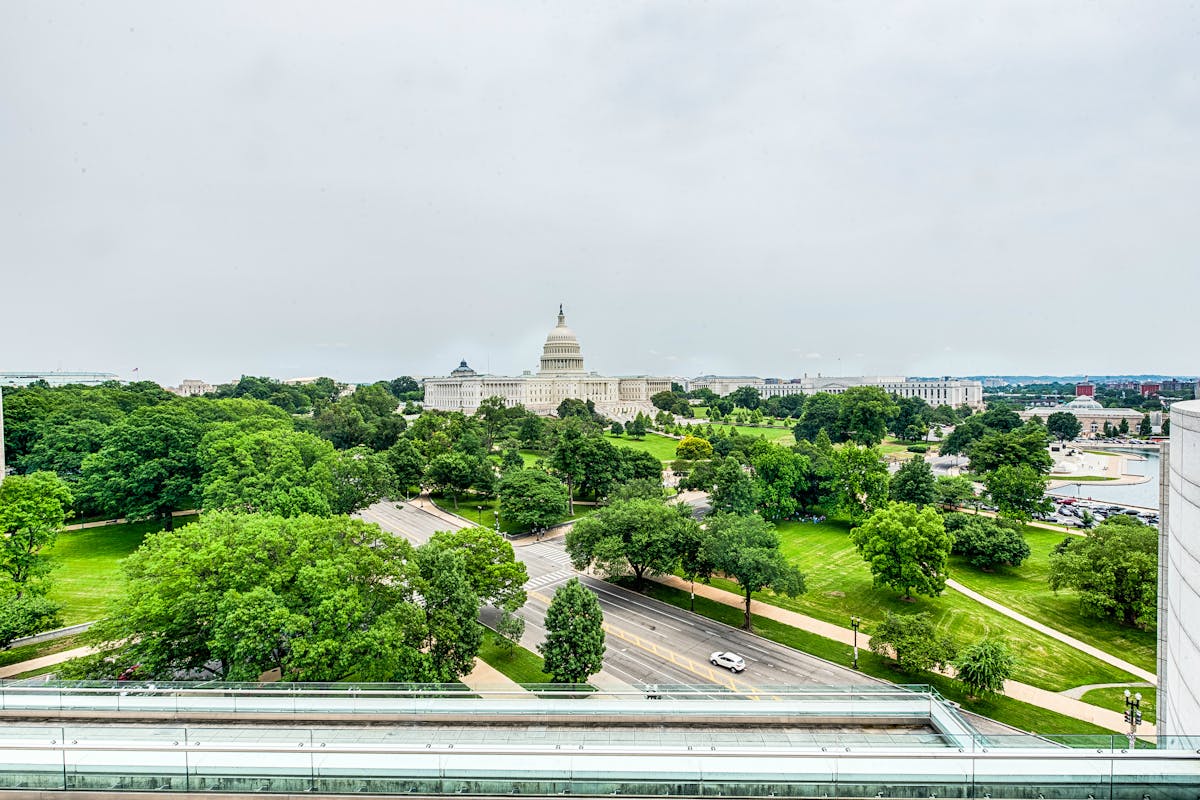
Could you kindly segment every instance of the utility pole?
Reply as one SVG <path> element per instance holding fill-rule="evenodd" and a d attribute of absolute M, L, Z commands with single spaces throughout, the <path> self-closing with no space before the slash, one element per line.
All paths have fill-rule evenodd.
<path fill-rule="evenodd" d="M 1141 692 L 1131 695 L 1130 689 L 1124 690 L 1125 706 L 1124 720 L 1129 724 L 1128 742 L 1130 751 L 1135 748 L 1135 737 L 1137 729 L 1143 718 L 1140 709 L 1140 705 L 1142 698 Z"/>

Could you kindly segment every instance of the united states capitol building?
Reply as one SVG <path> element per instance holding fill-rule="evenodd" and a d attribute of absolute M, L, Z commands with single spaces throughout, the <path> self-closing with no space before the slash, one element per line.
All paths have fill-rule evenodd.
<path fill-rule="evenodd" d="M 425 378 L 425 408 L 473 414 L 486 398 L 501 397 L 507 406 L 521 405 L 535 413 L 552 414 L 563 400 L 571 398 L 593 402 L 598 412 L 610 418 L 619 420 L 634 417 L 639 412 L 652 414 L 656 411 L 649 400 L 653 394 L 671 389 L 671 378 L 642 376 L 626 377 L 609 377 L 586 371 L 579 341 L 574 331 L 567 325 L 561 305 L 556 325 L 547 335 L 537 374 L 527 371 L 519 376 L 481 375 L 467 365 L 465 359 L 445 378 Z"/>

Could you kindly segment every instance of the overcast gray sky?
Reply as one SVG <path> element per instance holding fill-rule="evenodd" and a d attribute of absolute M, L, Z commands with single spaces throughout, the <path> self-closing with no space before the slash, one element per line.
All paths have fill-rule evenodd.
<path fill-rule="evenodd" d="M 347 380 L 448 372 L 463 356 L 478 369 L 507 375 L 534 367 L 560 301 L 581 339 L 588 368 L 611 374 L 910 374 L 1197 372 L 1200 368 L 1200 10 L 1195 2 L 637 2 L 63 2 L 7 0 L 0 5 L 0 369 L 111 370 L 172 383 L 187 376 L 222 382 L 244 373 L 287 377 L 324 374 Z"/>

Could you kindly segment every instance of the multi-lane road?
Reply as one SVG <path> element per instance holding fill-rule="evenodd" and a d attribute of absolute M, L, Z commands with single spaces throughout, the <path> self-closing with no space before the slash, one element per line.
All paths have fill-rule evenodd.
<path fill-rule="evenodd" d="M 598 595 L 608 629 L 604 673 L 628 684 L 709 684 L 747 691 L 770 686 L 813 684 L 840 685 L 877 682 L 861 673 L 841 667 L 582 574 L 573 571 L 560 537 L 515 547 L 516 556 L 525 563 L 529 575 L 527 603 L 520 612 L 527 625 L 522 643 L 531 649 L 544 639 L 543 617 L 556 588 L 575 576 Z M 380 503 L 362 511 L 359 516 L 419 545 L 436 531 L 453 527 L 448 520 L 408 504 Z M 709 664 L 709 654 L 719 650 L 732 650 L 744 656 L 748 668 L 738 676 Z"/>

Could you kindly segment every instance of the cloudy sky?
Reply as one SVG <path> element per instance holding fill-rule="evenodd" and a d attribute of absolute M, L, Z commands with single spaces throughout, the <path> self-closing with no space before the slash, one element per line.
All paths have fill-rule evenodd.
<path fill-rule="evenodd" d="M 0 5 L 0 369 L 106 370 L 171 383 L 189 376 L 222 382 L 243 373 L 285 377 L 326 374 L 348 381 L 447 372 L 464 356 L 475 368 L 505 375 L 534 367 L 560 301 L 593 369 L 607 373 L 910 374 L 1198 372 L 1200 353 L 1200 12 L 1195 3 L 1143 2 L 432 2 L 60 2 L 8 0 Z"/>

